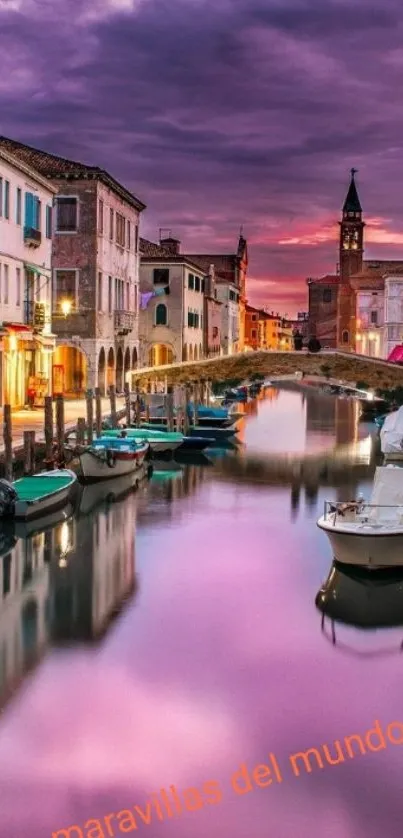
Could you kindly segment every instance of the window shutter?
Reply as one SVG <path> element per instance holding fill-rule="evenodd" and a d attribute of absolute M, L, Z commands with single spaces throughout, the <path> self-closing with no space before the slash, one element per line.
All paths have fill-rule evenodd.
<path fill-rule="evenodd" d="M 25 228 L 34 228 L 34 214 L 35 208 L 34 201 L 34 197 L 32 193 L 26 192 L 25 195 Z"/>

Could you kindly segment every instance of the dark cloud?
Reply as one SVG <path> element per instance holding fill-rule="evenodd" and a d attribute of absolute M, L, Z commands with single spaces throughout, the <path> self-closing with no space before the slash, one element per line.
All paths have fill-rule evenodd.
<path fill-rule="evenodd" d="M 333 269 L 337 256 L 337 242 L 329 241 L 322 247 L 277 244 L 337 220 L 351 165 L 358 166 L 361 197 L 368 214 L 386 218 L 384 229 L 399 228 L 402 211 L 397 172 L 402 156 L 402 119 L 399 106 L 403 61 L 401 9 L 396 0 L 384 5 L 378 0 L 359 0 L 355 3 L 239 0 L 217 4 L 209 0 L 98 0 L 45 3 L 32 0 L 14 0 L 6 5 L 0 0 L 0 26 L 6 49 L 2 51 L 0 93 L 3 133 L 61 154 L 103 165 L 142 197 L 148 205 L 143 231 L 153 236 L 160 225 L 172 227 L 188 249 L 233 249 L 241 222 L 251 242 L 251 278 L 251 295 L 275 304 L 292 298 L 300 308 L 305 298 L 305 276 Z"/>

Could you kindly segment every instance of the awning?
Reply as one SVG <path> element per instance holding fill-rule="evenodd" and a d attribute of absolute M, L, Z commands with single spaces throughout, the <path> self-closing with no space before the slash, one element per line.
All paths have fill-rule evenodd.
<path fill-rule="evenodd" d="M 34 265 L 30 263 L 26 262 L 24 262 L 24 267 L 28 270 L 37 275 L 42 275 L 47 278 L 48 277 L 49 277 L 51 273 L 50 269 L 48 269 Z"/>
<path fill-rule="evenodd" d="M 33 340 L 33 334 L 32 327 L 24 324 L 19 323 L 3 322 L 1 325 L 2 331 L 11 334 L 18 334 L 22 340 Z"/>
<path fill-rule="evenodd" d="M 390 354 L 387 360 L 390 362 L 403 362 L 403 345 L 396 345 Z"/>

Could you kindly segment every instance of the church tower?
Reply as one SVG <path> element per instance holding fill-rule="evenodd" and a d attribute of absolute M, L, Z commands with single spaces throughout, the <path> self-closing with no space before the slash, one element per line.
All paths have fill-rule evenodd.
<path fill-rule="evenodd" d="M 358 195 L 355 180 L 356 169 L 352 169 L 350 184 L 344 204 L 340 226 L 339 262 L 340 266 L 340 280 L 338 292 L 337 331 L 337 346 L 341 349 L 355 351 L 356 329 L 356 303 L 354 290 L 350 284 L 350 277 L 362 270 L 363 260 L 364 229 L 365 225 L 362 219 L 362 209 Z"/>

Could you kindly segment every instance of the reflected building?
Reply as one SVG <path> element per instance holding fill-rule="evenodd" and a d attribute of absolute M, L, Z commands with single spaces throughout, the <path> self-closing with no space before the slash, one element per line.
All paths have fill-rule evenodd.
<path fill-rule="evenodd" d="M 47 558 L 45 533 L 41 532 L 28 539 L 19 539 L 9 551 L 3 553 L 0 559 L 0 708 L 19 685 L 25 675 L 41 658 L 46 648 L 48 640 L 47 628 L 49 609 L 49 566 Z"/>
<path fill-rule="evenodd" d="M 68 550 L 64 557 L 58 561 L 53 561 L 50 566 L 50 628 L 52 643 L 87 642 L 99 639 L 103 635 L 112 619 L 135 590 L 135 539 L 137 508 L 137 497 L 133 494 L 122 503 L 115 503 L 95 511 L 92 516 L 79 516 L 71 521 L 72 525 L 66 538 Z"/>

